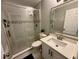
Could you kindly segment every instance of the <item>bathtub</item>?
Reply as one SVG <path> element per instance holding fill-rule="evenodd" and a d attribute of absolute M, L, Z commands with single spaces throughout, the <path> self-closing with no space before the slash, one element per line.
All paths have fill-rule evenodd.
<path fill-rule="evenodd" d="M 27 56 L 31 54 L 32 54 L 32 47 L 28 48 L 14 55 L 13 55 L 11 59 L 22 59 Z"/>

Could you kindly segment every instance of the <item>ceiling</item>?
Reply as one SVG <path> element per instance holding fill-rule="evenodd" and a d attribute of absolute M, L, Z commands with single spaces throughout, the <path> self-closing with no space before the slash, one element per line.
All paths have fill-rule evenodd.
<path fill-rule="evenodd" d="M 19 4 L 25 6 L 29 6 L 33 7 L 37 5 L 41 0 L 2 0 L 2 2 L 12 2 L 16 4 Z"/>

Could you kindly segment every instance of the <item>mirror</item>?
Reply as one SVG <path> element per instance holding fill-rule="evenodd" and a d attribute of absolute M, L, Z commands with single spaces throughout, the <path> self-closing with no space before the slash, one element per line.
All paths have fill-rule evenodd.
<path fill-rule="evenodd" d="M 78 35 L 78 1 L 74 1 L 76 0 L 68 2 L 67 2 L 60 5 L 52 8 L 50 14 L 50 31 L 52 32 L 56 32 L 70 35 L 75 36 L 77 37 Z"/>

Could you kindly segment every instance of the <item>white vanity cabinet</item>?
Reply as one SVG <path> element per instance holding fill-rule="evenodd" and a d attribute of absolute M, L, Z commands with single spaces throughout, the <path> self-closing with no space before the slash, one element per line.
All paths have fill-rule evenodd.
<path fill-rule="evenodd" d="M 42 55 L 44 59 L 69 59 L 65 57 L 53 49 L 49 47 L 49 46 L 44 43 L 42 43 Z"/>

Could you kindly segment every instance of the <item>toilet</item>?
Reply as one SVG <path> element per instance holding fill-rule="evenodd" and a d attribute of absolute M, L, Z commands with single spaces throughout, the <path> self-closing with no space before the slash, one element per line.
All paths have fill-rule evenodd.
<path fill-rule="evenodd" d="M 42 59 L 42 55 L 41 51 L 42 43 L 41 41 L 36 41 L 32 43 L 32 47 L 33 49 L 32 54 L 34 58 L 35 59 Z"/>
<path fill-rule="evenodd" d="M 42 47 L 42 43 L 39 39 L 38 41 L 36 41 L 32 43 L 32 47 L 33 49 L 32 54 L 34 58 L 35 59 L 42 59 L 42 50 L 41 52 Z M 40 39 L 41 39 L 47 36 L 46 34 L 42 33 L 40 33 Z"/>

